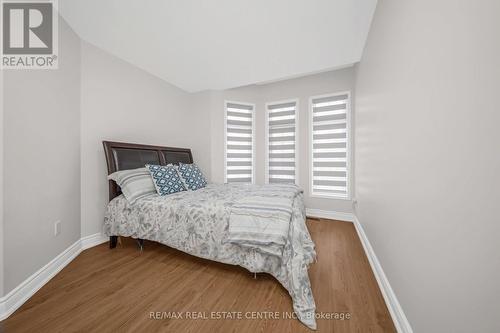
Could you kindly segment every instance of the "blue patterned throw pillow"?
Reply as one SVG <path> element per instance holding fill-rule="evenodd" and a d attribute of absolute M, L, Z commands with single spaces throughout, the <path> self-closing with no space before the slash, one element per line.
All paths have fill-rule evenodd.
<path fill-rule="evenodd" d="M 207 182 L 203 174 L 196 164 L 187 164 L 179 163 L 178 170 L 180 175 L 186 186 L 189 190 L 197 190 L 206 186 Z"/>
<path fill-rule="evenodd" d="M 173 165 L 162 166 L 160 165 L 146 165 L 146 167 L 150 173 L 153 179 L 153 182 L 159 195 L 166 195 L 175 193 L 183 191 L 187 191 L 176 169 Z"/>

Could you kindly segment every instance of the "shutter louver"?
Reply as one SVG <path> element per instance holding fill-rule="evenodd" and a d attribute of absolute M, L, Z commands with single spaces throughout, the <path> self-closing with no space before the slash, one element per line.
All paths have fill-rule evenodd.
<path fill-rule="evenodd" d="M 268 183 L 296 183 L 296 119 L 297 101 L 291 101 L 289 102 L 283 102 L 267 105 L 267 139 L 268 154 L 267 159 L 268 163 L 267 168 Z"/>
<path fill-rule="evenodd" d="M 232 103 L 226 102 L 226 153 L 225 157 L 226 169 L 226 183 L 253 183 L 253 159 L 254 153 L 253 138 L 254 106 L 249 104 Z"/>
<path fill-rule="evenodd" d="M 348 151 L 349 146 L 348 117 L 349 93 L 330 95 L 331 96 L 311 98 L 312 136 L 312 194 L 315 195 L 329 197 L 348 198 L 349 194 L 348 175 L 349 170 Z"/>

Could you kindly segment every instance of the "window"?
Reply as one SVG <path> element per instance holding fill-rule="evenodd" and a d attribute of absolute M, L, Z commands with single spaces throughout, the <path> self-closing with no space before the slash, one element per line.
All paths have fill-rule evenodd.
<path fill-rule="evenodd" d="M 346 92 L 342 93 L 311 97 L 310 101 L 311 169 L 311 196 L 328 197 L 350 199 L 349 182 L 349 162 L 350 154 L 349 150 L 350 106 L 350 93 Z"/>
<path fill-rule="evenodd" d="M 297 177 L 296 159 L 297 153 L 297 100 L 291 100 L 266 104 L 266 139 L 267 152 L 266 155 L 266 182 L 271 183 L 297 183 Z"/>
<path fill-rule="evenodd" d="M 255 106 L 251 104 L 235 102 L 225 102 L 225 182 L 230 183 L 254 183 L 254 114 Z"/>

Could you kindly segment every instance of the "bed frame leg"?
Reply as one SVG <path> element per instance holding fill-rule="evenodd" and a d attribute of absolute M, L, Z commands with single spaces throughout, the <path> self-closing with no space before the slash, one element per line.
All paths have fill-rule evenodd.
<path fill-rule="evenodd" d="M 140 251 L 142 252 L 144 248 L 144 240 L 142 239 L 137 239 L 137 244 Z"/>
<path fill-rule="evenodd" d="M 254 279 L 257 279 L 257 276 L 255 272 L 254 275 Z"/>
<path fill-rule="evenodd" d="M 118 237 L 119 236 L 110 236 L 109 247 L 111 249 L 116 248 Z"/>

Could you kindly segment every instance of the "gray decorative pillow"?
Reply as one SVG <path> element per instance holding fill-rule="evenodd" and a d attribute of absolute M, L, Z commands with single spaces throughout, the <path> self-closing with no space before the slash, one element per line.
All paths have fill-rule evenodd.
<path fill-rule="evenodd" d="M 156 189 L 151 176 L 150 172 L 145 167 L 143 168 L 134 169 L 128 170 L 118 171 L 108 176 L 108 179 L 114 180 L 120 187 L 123 194 L 127 200 L 130 204 L 134 204 L 137 200 L 143 198 L 152 194 L 156 194 Z"/>

